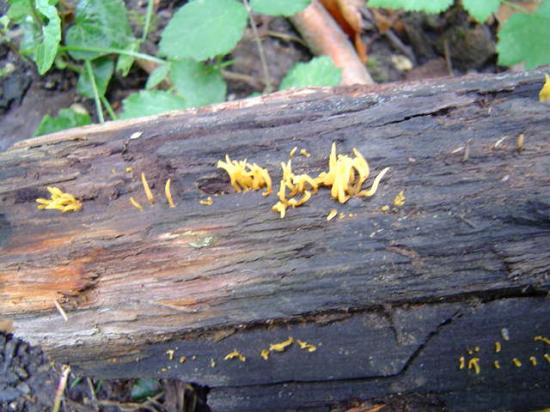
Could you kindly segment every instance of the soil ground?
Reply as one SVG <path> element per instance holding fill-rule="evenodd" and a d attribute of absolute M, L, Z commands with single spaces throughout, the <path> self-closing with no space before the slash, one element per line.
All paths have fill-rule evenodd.
<path fill-rule="evenodd" d="M 455 7 L 443 15 L 404 14 L 400 16 L 399 28 L 383 35 L 366 16 L 363 37 L 368 47 L 368 69 L 376 82 L 389 82 L 420 79 L 463 74 L 470 71 L 493 72 L 501 70 L 495 64 L 495 25 L 477 25 L 459 8 Z M 94 113 L 93 102 L 84 99 L 75 92 L 77 76 L 69 71 L 53 70 L 43 77 L 39 77 L 33 64 L 19 56 L 14 49 L 6 44 L 0 44 L 0 68 L 7 69 L 7 74 L 0 78 L 0 150 L 4 150 L 17 141 L 30 137 L 45 114 L 55 115 L 59 110 L 75 103 L 83 105 L 90 113 Z M 174 410 L 207 411 L 206 400 L 207 388 L 171 381 L 151 382 L 150 398 L 143 401 L 133 400 L 130 391 L 137 386 L 137 380 L 115 381 L 101 381 L 69 374 L 62 411 L 170 411 Z M 10 335 L 0 334 L 0 411 L 50 411 L 59 379 L 61 366 L 49 362 L 39 348 L 32 347 Z M 311 55 L 287 20 L 257 16 L 268 61 L 270 74 L 277 84 L 296 62 L 310 59 Z M 247 32 L 230 57 L 235 61 L 229 70 L 244 75 L 244 81 L 229 80 L 228 99 L 239 99 L 260 91 L 262 72 L 257 48 L 251 33 Z M 372 401 L 375 403 L 335 405 L 333 410 L 366 410 L 377 402 L 385 404 L 384 411 L 440 410 L 440 406 L 428 399 L 418 399 L 413 396 L 405 396 Z M 136 65 L 126 78 L 116 77 L 109 87 L 108 99 L 116 110 L 128 94 L 143 88 L 148 75 Z M 161 31 L 173 12 L 182 3 L 163 1 L 157 15 L 155 29 L 144 49 L 153 53 Z M 132 15 L 144 13 L 145 1 L 133 0 L 128 3 Z M 412 64 L 412 70 L 403 65 L 403 57 Z M 5 5 L 0 4 L 0 14 L 5 12 Z"/>

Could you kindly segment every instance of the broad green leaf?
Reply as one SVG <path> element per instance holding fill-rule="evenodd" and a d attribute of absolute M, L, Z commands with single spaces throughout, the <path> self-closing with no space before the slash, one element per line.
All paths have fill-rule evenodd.
<path fill-rule="evenodd" d="M 135 58 L 131 56 L 127 55 L 120 54 L 117 60 L 116 69 L 117 73 L 119 73 L 124 77 L 126 77 L 132 66 L 135 60 Z M 136 40 L 131 41 L 130 45 L 126 49 L 127 51 L 136 52 L 139 50 L 140 44 L 140 40 L 134 39 Z"/>
<path fill-rule="evenodd" d="M 429 13 L 439 13 L 445 11 L 453 4 L 454 0 L 368 0 L 368 7 L 375 7 L 393 9 L 402 9 L 408 11 L 419 11 Z M 486 0 L 478 0 L 480 3 Z"/>
<path fill-rule="evenodd" d="M 502 26 L 498 34 L 499 39 L 497 44 L 498 60 L 498 64 L 508 66 L 524 61 L 526 68 L 531 69 L 541 65 L 550 64 L 550 55 L 548 43 L 550 38 L 550 0 L 544 0 L 535 12 L 530 14 L 521 13 L 517 13 L 511 16 Z"/>
<path fill-rule="evenodd" d="M 291 16 L 305 9 L 311 2 L 311 0 L 250 0 L 250 6 L 255 12 L 272 16 Z"/>
<path fill-rule="evenodd" d="M 19 23 L 22 20 L 27 16 L 32 16 L 33 11 L 32 0 L 8 0 L 8 3 L 10 6 L 7 12 L 7 16 L 12 20 Z"/>
<path fill-rule="evenodd" d="M 229 53 L 235 46 L 242 36 L 247 23 L 247 13 L 242 3 L 236 0 L 195 0 L 187 3 L 176 12 L 162 33 L 159 47 L 162 54 L 174 60 L 189 58 L 201 61 Z"/>
<path fill-rule="evenodd" d="M 185 59 L 172 63 L 170 70 L 170 78 L 178 93 L 185 98 L 186 104 L 190 107 L 196 107 L 224 101 L 227 87 L 219 69 L 213 67 L 197 61 L 189 59 Z"/>
<path fill-rule="evenodd" d="M 292 88 L 296 88 L 312 86 L 335 86 L 339 84 L 341 80 L 341 69 L 337 68 L 329 57 L 324 56 L 314 58 L 307 63 L 298 63 L 290 69 L 282 81 L 279 88 L 281 90 Z"/>
<path fill-rule="evenodd" d="M 47 115 L 43 117 L 39 125 L 33 134 L 33 136 L 38 136 L 63 130 L 74 127 L 87 125 L 91 123 L 90 115 L 77 112 L 69 108 L 60 109 L 57 116 L 53 116 Z"/>
<path fill-rule="evenodd" d="M 166 63 L 158 66 L 149 76 L 146 85 L 146 89 L 153 89 L 169 76 L 170 68 L 170 63 Z"/>
<path fill-rule="evenodd" d="M 50 4 L 50 0 L 35 0 L 36 11 L 45 18 L 46 24 L 42 26 L 41 31 L 40 41 L 35 50 L 34 59 L 38 67 L 39 74 L 44 74 L 50 69 L 55 59 L 61 39 L 61 22 L 56 7 Z"/>
<path fill-rule="evenodd" d="M 131 95 L 123 100 L 123 111 L 120 117 L 121 119 L 125 119 L 158 114 L 174 110 L 186 108 L 185 100 L 182 98 L 165 91 L 145 90 Z"/>
<path fill-rule="evenodd" d="M 139 378 L 133 385 L 131 389 L 131 396 L 130 394 L 132 400 L 142 400 L 155 395 L 160 391 L 160 384 L 158 379 L 150 378 Z"/>
<path fill-rule="evenodd" d="M 105 49 L 112 48 L 125 49 L 129 47 L 134 39 L 128 20 L 126 8 L 122 0 L 79 0 L 76 6 L 75 13 L 75 23 L 68 29 L 65 41 L 66 45 L 70 47 L 92 48 L 101 48 Z M 109 54 L 109 52 L 94 52 L 72 51 L 70 53 L 73 58 L 82 60 L 95 58 L 102 55 Z"/>
<path fill-rule="evenodd" d="M 114 62 L 109 57 L 102 57 L 91 62 L 94 76 L 99 96 L 104 96 L 113 73 L 114 67 Z M 77 91 L 82 95 L 88 98 L 94 98 L 93 86 L 87 72 L 83 71 L 79 77 L 77 85 Z"/>
<path fill-rule="evenodd" d="M 462 0 L 463 7 L 467 12 L 479 22 L 482 23 L 492 14 L 496 12 L 500 6 L 501 0 Z"/>

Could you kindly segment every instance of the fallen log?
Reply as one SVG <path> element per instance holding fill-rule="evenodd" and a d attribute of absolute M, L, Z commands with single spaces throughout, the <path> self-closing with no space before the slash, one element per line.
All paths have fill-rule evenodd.
<path fill-rule="evenodd" d="M 423 410 L 434 404 L 457 410 L 532 409 L 547 407 L 550 401 L 549 311 L 550 221 L 548 107 L 536 99 L 544 75 L 533 72 L 440 80 L 436 82 L 296 91 L 159 116 L 82 128 L 20 142 L 0 156 L 0 314 L 17 336 L 41 347 L 55 360 L 71 364 L 73 369 L 102 378 L 144 376 L 175 378 L 210 386 L 210 403 L 219 410 L 322 409 L 358 398 L 390 403 L 400 399 Z M 234 193 L 225 174 L 215 163 L 225 156 L 253 161 L 269 169 L 275 183 L 280 179 L 280 166 L 295 145 L 312 154 L 293 159 L 294 169 L 315 175 L 326 169 L 331 142 L 344 154 L 358 147 L 375 171 L 392 168 L 374 197 L 336 204 L 323 189 L 302 207 L 289 210 L 284 220 L 271 210 L 277 195 L 264 197 L 258 192 Z M 47 196 L 46 186 L 55 186 L 75 195 L 83 204 L 82 210 L 71 213 L 37 209 L 35 199 Z M 145 173 L 156 201 L 148 204 L 139 175 Z M 174 209 L 164 200 L 164 183 L 171 178 Z M 391 203 L 401 190 L 406 194 L 405 204 L 399 208 Z M 325 219 L 332 207 L 341 213 L 330 222 Z M 141 202 L 143 212 L 130 205 L 130 196 Z M 199 202 L 209 196 L 214 200 L 210 207 Z M 65 322 L 57 306 L 67 314 Z"/>

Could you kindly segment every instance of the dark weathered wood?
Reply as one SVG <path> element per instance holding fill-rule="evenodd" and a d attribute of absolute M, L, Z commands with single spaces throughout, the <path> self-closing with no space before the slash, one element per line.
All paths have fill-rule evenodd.
<path fill-rule="evenodd" d="M 178 377 L 212 387 L 211 400 L 222 410 L 257 410 L 306 407 L 319 408 L 354 398 L 381 399 L 399 392 L 433 395 L 444 404 L 471 409 L 476 402 L 481 410 L 500 405 L 548 406 L 548 347 L 532 338 L 549 333 L 548 276 L 550 266 L 549 107 L 536 100 L 543 79 L 542 73 L 521 73 L 379 87 L 300 91 L 151 118 L 84 128 L 23 142 L 0 155 L 0 312 L 13 326 L 17 335 L 41 346 L 55 358 L 100 377 L 148 375 Z M 234 194 L 215 162 L 227 153 L 234 159 L 246 158 L 269 168 L 276 183 L 280 175 L 279 166 L 293 146 L 305 147 L 313 156 L 294 159 L 295 170 L 317 173 L 325 168 L 332 141 L 345 153 L 357 146 L 374 169 L 393 168 L 374 197 L 336 206 L 325 190 L 282 220 L 270 210 L 276 199 L 256 193 Z M 84 200 L 83 211 L 73 214 L 37 211 L 34 200 L 45 195 L 46 185 L 56 185 Z M 258 356 L 261 349 L 290 335 L 319 345 L 311 354 L 293 347 L 265 362 Z M 152 184 L 158 202 L 141 213 L 128 204 L 131 195 L 146 203 L 138 176 L 143 170 Z M 469 345 L 480 347 L 481 374 L 458 369 L 458 359 Z M 504 345 L 501 371 L 490 367 L 501 328 L 509 328 L 512 340 Z M 408 200 L 403 208 L 384 215 L 379 209 L 404 189 Z M 162 195 L 164 181 L 170 176 L 177 208 L 169 209 Z M 247 362 L 223 361 L 223 357 L 234 348 L 245 353 Z M 325 216 L 333 206 L 347 215 L 327 223 Z M 58 298 L 70 319 L 65 323 L 52 303 Z M 517 133 L 525 134 L 525 149 L 519 154 L 515 146 Z M 211 194 L 215 203 L 208 208 L 198 202 Z M 521 369 L 510 363 L 515 355 L 523 361 Z M 537 356 L 538 367 L 530 365 L 528 356 Z M 134 132 L 143 132 L 138 139 L 129 139 Z M 463 404 L 465 390 L 473 397 Z M 176 350 L 172 361 L 165 352 Z"/>

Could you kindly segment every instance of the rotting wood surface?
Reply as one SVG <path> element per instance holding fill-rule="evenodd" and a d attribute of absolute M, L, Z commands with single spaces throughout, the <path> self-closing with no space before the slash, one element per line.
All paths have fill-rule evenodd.
<path fill-rule="evenodd" d="M 547 408 L 549 401 L 549 346 L 533 337 L 550 335 L 548 294 L 550 262 L 549 107 L 537 101 L 543 74 L 534 72 L 367 88 L 322 89 L 288 93 L 144 119 L 83 128 L 22 142 L 0 155 L 0 314 L 12 324 L 16 335 L 42 347 L 53 357 L 100 377 L 137 376 L 177 377 L 212 387 L 211 400 L 221 410 L 259 410 L 324 406 L 355 398 L 380 398 L 397 393 L 433 394 L 442 404 L 462 407 L 466 390 L 481 411 L 499 404 Z M 280 165 L 294 146 L 307 149 L 312 156 L 293 159 L 294 170 L 316 174 L 326 169 L 330 144 L 335 141 L 341 154 L 357 146 L 375 171 L 392 167 L 375 196 L 369 199 L 353 199 L 344 205 L 334 203 L 323 189 L 303 207 L 289 210 L 285 220 L 270 210 L 277 198 L 256 193 L 234 194 L 224 173 L 215 166 L 227 153 L 234 159 L 247 159 L 270 169 L 275 184 L 280 178 Z M 53 184 L 83 200 L 83 211 L 70 214 L 37 210 L 35 201 Z M 316 344 L 316 352 L 306 352 L 294 346 L 263 361 L 259 350 L 290 336 Z M 480 374 L 472 368 L 459 369 L 459 357 L 473 358 L 466 345 L 480 348 Z M 139 177 L 144 171 L 157 199 L 154 205 L 147 204 Z M 379 210 L 404 189 L 406 204 L 385 214 Z M 169 208 L 163 196 L 165 179 L 171 178 L 176 208 Z M 222 360 L 234 348 L 247 356 L 246 362 Z M 70 318 L 65 323 L 53 304 L 57 298 Z M 327 223 L 326 216 L 332 207 L 345 214 Z M 145 207 L 143 213 L 129 205 L 131 195 Z M 525 134 L 523 151 L 516 149 L 516 135 Z M 507 352 L 495 353 L 494 341 L 500 340 Z M 198 203 L 209 195 L 215 199 L 211 207 Z M 502 329 L 510 330 L 510 342 L 503 342 Z M 493 360 L 502 360 L 502 369 L 495 369 Z M 515 356 L 523 366 L 512 363 Z"/>

